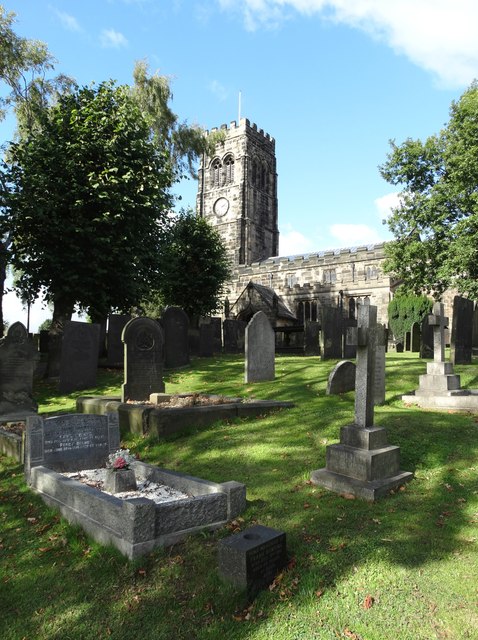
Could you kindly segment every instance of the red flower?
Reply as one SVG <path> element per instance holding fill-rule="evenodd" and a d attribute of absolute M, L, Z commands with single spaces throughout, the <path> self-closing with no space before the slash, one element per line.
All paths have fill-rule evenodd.
<path fill-rule="evenodd" d="M 123 457 L 120 457 L 116 458 L 113 464 L 113 468 L 116 469 L 122 469 L 127 467 L 127 463 L 125 459 Z"/>

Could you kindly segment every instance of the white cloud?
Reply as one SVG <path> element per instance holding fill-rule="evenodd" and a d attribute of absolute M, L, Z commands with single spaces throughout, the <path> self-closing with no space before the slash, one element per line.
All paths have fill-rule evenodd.
<path fill-rule="evenodd" d="M 476 26 L 478 22 L 478 2 L 472 0 L 282 0 L 217 0 L 224 10 L 231 11 L 240 9 L 244 16 L 246 28 L 252 30 L 262 26 L 272 26 L 285 19 L 294 11 L 304 15 L 316 14 L 325 19 L 357 28 L 382 41 L 399 54 L 405 55 L 416 65 L 435 75 L 442 85 L 453 88 L 468 85 L 478 74 L 478 42 Z"/>
<path fill-rule="evenodd" d="M 217 80 L 210 81 L 209 87 L 212 93 L 223 103 L 228 97 L 229 93 L 227 89 Z"/>
<path fill-rule="evenodd" d="M 376 199 L 375 199 L 374 203 L 378 213 L 380 220 L 387 220 L 391 214 L 393 208 L 397 208 L 400 204 L 400 198 L 398 192 L 394 192 L 385 195 Z"/>
<path fill-rule="evenodd" d="M 281 228 L 279 239 L 279 255 L 284 256 L 288 256 L 312 252 L 314 249 L 312 241 L 301 233 L 291 228 L 291 225 L 287 225 L 283 228 Z"/>
<path fill-rule="evenodd" d="M 102 46 L 106 48 L 119 48 L 124 47 L 128 45 L 128 41 L 122 33 L 115 30 L 111 28 L 112 29 L 103 29 L 101 33 L 100 40 Z"/>
<path fill-rule="evenodd" d="M 79 23 L 75 17 L 65 12 L 59 10 L 54 7 L 50 6 L 50 8 L 54 13 L 57 17 L 64 28 L 70 31 L 75 32 L 82 32 L 82 29 Z"/>
<path fill-rule="evenodd" d="M 331 236 L 337 239 L 340 247 L 349 247 L 373 244 L 382 242 L 383 240 L 375 229 L 364 224 L 335 224 L 330 227 L 329 231 Z"/>

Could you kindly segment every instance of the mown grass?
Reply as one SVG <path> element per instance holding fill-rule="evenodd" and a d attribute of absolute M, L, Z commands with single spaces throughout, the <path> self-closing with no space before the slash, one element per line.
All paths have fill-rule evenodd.
<path fill-rule="evenodd" d="M 161 549 L 132 564 L 115 551 L 92 542 L 80 529 L 68 525 L 24 486 L 21 467 L 3 458 L 0 465 L 1 638 L 10 639 L 45 639 L 141 638 L 199 640 L 213 639 L 296 640 L 350 638 L 357 640 L 414 640 L 478 638 L 478 562 L 477 539 L 478 511 L 478 426 L 475 414 L 425 411 L 404 406 L 399 396 L 415 388 L 426 364 L 410 354 L 387 356 L 387 402 L 375 411 L 375 424 L 386 427 L 390 442 L 401 446 L 402 469 L 415 471 L 415 478 L 406 488 L 375 504 L 346 499 L 309 484 L 310 471 L 324 466 L 326 445 L 337 441 L 340 427 L 353 420 L 353 393 L 333 397 L 325 396 L 326 381 L 334 362 L 321 362 L 319 358 L 278 357 L 275 382 L 244 385 L 242 359 L 237 356 L 195 360 L 190 368 L 166 374 L 166 389 L 171 392 L 204 391 L 237 396 L 293 400 L 297 407 L 254 419 L 220 422 L 207 429 L 195 430 L 158 442 L 136 436 L 125 443 L 147 461 L 219 482 L 233 479 L 247 484 L 248 509 L 235 523 L 216 532 L 196 535 L 170 549 Z M 270 590 L 262 591 L 251 606 L 245 596 L 219 580 L 216 570 L 217 540 L 256 522 L 286 531 L 290 563 Z M 75 394 L 63 399 L 43 385 L 39 390 L 42 412 L 49 413 L 74 409 Z M 95 393 L 118 393 L 121 376 L 119 372 L 104 372 Z M 478 366 L 456 367 L 464 386 L 478 386 Z"/>

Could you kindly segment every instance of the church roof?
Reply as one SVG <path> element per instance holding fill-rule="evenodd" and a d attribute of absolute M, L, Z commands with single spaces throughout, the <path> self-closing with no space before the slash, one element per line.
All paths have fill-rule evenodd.
<path fill-rule="evenodd" d="M 313 252 L 297 254 L 286 256 L 280 256 L 270 257 L 260 262 L 262 263 L 266 262 L 273 263 L 277 263 L 284 260 L 291 261 L 298 259 L 307 260 L 316 257 L 323 257 L 326 255 L 339 255 L 343 253 L 352 254 L 361 251 L 371 251 L 382 248 L 385 242 L 373 244 L 356 246 L 323 250 Z"/>
<path fill-rule="evenodd" d="M 246 288 L 254 288 L 268 306 L 273 310 L 275 301 L 276 299 L 277 311 L 277 317 L 292 320 L 296 320 L 296 316 L 290 311 L 281 298 L 272 288 L 256 283 L 251 280 Z"/>

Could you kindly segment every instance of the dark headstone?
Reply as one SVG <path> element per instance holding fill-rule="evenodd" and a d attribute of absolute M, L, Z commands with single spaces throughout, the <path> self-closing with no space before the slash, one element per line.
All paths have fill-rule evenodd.
<path fill-rule="evenodd" d="M 99 347 L 100 325 L 73 321 L 67 321 L 64 326 L 62 344 L 60 367 L 59 392 L 65 394 L 75 390 L 85 389 L 96 386 Z"/>
<path fill-rule="evenodd" d="M 265 313 L 259 310 L 252 318 L 246 328 L 245 339 L 245 383 L 274 380 L 275 376 L 275 333 Z"/>
<path fill-rule="evenodd" d="M 14 419 L 20 419 L 37 412 L 37 404 L 32 398 L 33 380 L 33 374 L 39 359 L 39 353 L 28 336 L 27 330 L 22 323 L 16 322 L 9 327 L 5 336 L 0 341 L 0 418 L 5 419 L 10 416 Z"/>
<path fill-rule="evenodd" d="M 230 319 L 225 319 L 223 323 L 224 345 L 224 353 L 243 353 L 244 351 L 246 323 L 240 320 Z"/>
<path fill-rule="evenodd" d="M 476 355 L 478 354 L 478 305 L 475 304 L 475 307 L 473 315 L 473 321 L 472 340 L 472 344 L 473 354 Z"/>
<path fill-rule="evenodd" d="M 321 310 L 321 355 L 322 359 L 338 359 L 342 358 L 342 348 L 343 330 L 342 315 L 340 309 L 335 307 L 324 306 Z"/>
<path fill-rule="evenodd" d="M 286 536 L 284 532 L 260 525 L 255 525 L 239 533 L 223 539 L 218 543 L 218 567 L 220 575 L 239 589 L 247 590 L 248 599 L 253 599 L 261 589 L 267 588 L 287 562 Z"/>
<path fill-rule="evenodd" d="M 453 302 L 453 314 L 451 338 L 451 361 L 455 364 L 471 364 L 472 359 L 473 323 L 474 305 L 473 301 L 456 295 Z"/>
<path fill-rule="evenodd" d="M 343 322 L 344 329 L 343 332 L 343 359 L 352 359 L 356 357 L 357 348 L 355 344 L 349 344 L 347 340 L 347 333 L 350 327 L 353 329 L 357 327 L 357 320 L 353 319 L 344 319 Z"/>
<path fill-rule="evenodd" d="M 420 353 L 421 337 L 421 331 L 419 323 L 416 322 L 412 324 L 411 331 L 411 351 L 415 353 Z"/>
<path fill-rule="evenodd" d="M 111 413 L 106 415 L 67 414 L 44 419 L 40 416 L 36 416 L 27 418 L 25 449 L 25 473 L 28 481 L 31 468 L 38 466 L 45 466 L 55 471 L 64 472 L 101 467 L 105 466 L 108 455 L 118 449 L 120 445 L 118 413 Z"/>
<path fill-rule="evenodd" d="M 123 329 L 122 340 L 125 346 L 125 381 L 122 387 L 122 403 L 128 400 L 147 401 L 152 393 L 160 393 L 165 391 L 163 379 L 163 349 L 164 345 L 163 332 L 159 323 L 149 318 L 141 317 L 130 320 Z"/>
<path fill-rule="evenodd" d="M 306 321 L 304 328 L 304 355 L 309 356 L 316 356 L 320 355 L 320 323 L 318 322 Z"/>
<path fill-rule="evenodd" d="M 41 354 L 47 354 L 49 349 L 49 331 L 47 330 L 41 330 L 39 336 L 40 336 L 39 341 L 39 350 Z"/>
<path fill-rule="evenodd" d="M 211 318 L 202 319 L 200 326 L 199 327 L 199 357 L 212 357 L 214 353 L 214 334 L 215 328 Z"/>
<path fill-rule="evenodd" d="M 356 367 L 354 363 L 349 361 L 339 361 L 332 370 L 329 376 L 326 393 L 328 395 L 335 395 L 345 393 L 355 389 L 355 381 Z"/>
<path fill-rule="evenodd" d="M 161 322 L 164 334 L 164 363 L 166 368 L 175 368 L 184 366 L 190 363 L 189 352 L 189 341 L 188 337 L 189 325 L 189 319 L 184 310 L 178 307 L 169 307 L 162 313 Z"/>
<path fill-rule="evenodd" d="M 212 317 L 210 318 L 213 328 L 213 353 L 222 353 L 222 321 L 220 317 Z"/>
<path fill-rule="evenodd" d="M 404 346 L 403 342 L 397 342 L 395 346 L 396 348 L 396 352 L 399 353 L 403 353 L 404 351 Z"/>
<path fill-rule="evenodd" d="M 108 327 L 106 340 L 107 346 L 107 360 L 108 366 L 115 367 L 124 367 L 124 346 L 121 338 L 124 327 L 131 319 L 131 315 L 110 314 L 108 317 Z"/>
<path fill-rule="evenodd" d="M 405 334 L 405 344 L 404 348 L 406 352 L 412 351 L 411 350 L 411 331 L 407 331 Z"/>
<path fill-rule="evenodd" d="M 428 315 L 426 315 L 422 321 L 421 330 L 420 358 L 428 359 L 430 358 L 434 358 L 434 350 L 433 327 L 429 323 Z"/>

